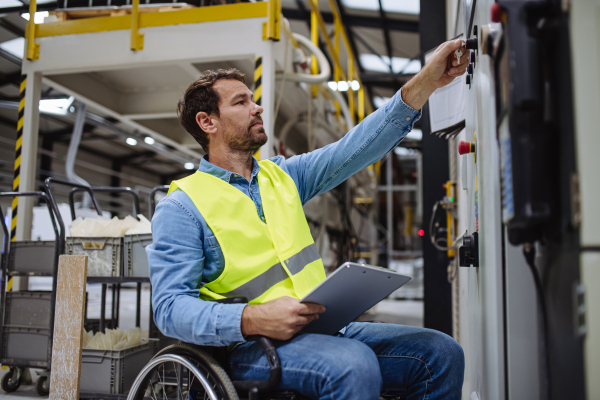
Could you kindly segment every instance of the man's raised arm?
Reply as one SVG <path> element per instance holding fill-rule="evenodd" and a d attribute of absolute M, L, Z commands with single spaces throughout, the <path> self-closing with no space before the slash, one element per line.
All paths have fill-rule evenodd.
<path fill-rule="evenodd" d="M 403 86 L 387 104 L 368 116 L 338 141 L 315 151 L 290 158 L 286 162 L 289 173 L 296 183 L 303 203 L 320 194 L 332 189 L 356 173 L 379 160 L 399 143 L 410 131 L 415 123 L 421 116 L 420 110 L 433 92 L 438 88 L 445 86 L 464 73 L 468 64 L 468 54 L 461 58 L 462 62 L 459 66 L 453 52 L 461 47 L 461 40 L 453 40 L 440 45 L 429 61 L 415 77 Z"/>

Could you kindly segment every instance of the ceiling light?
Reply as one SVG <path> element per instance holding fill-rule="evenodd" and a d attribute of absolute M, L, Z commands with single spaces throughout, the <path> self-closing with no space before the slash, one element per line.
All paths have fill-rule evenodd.
<path fill-rule="evenodd" d="M 337 85 L 337 87 L 338 91 L 342 91 L 340 92 L 347 91 L 349 88 L 349 86 L 347 82 L 345 81 L 339 81 Z"/>
<path fill-rule="evenodd" d="M 153 145 L 155 142 L 155 140 L 151 137 L 148 136 L 144 138 L 144 142 L 150 145 Z"/>
<path fill-rule="evenodd" d="M 137 140 L 133 138 L 127 138 L 126 141 L 127 144 L 133 146 L 137 145 Z"/>
<path fill-rule="evenodd" d="M 184 164 L 184 168 L 188 170 L 191 170 L 195 168 L 195 164 L 191 162 L 188 162 Z"/>
<path fill-rule="evenodd" d="M 357 91 L 360 89 L 360 85 L 358 81 L 357 80 L 353 80 L 351 84 L 352 90 Z"/>
<path fill-rule="evenodd" d="M 334 91 L 336 91 L 338 86 L 337 82 L 333 81 L 329 81 L 328 84 L 329 88 Z"/>
<path fill-rule="evenodd" d="M 40 12 L 36 12 L 34 18 L 35 25 L 36 24 L 40 24 L 44 22 L 44 18 L 50 15 L 48 11 L 42 11 Z M 29 13 L 24 13 L 20 15 L 22 16 L 21 17 L 29 21 L 30 18 Z"/>
<path fill-rule="evenodd" d="M 50 99 L 46 99 L 40 100 L 39 105 L 39 111 L 47 114 L 66 115 L 68 110 L 72 107 L 72 104 L 74 100 L 74 96 L 68 98 Z"/>

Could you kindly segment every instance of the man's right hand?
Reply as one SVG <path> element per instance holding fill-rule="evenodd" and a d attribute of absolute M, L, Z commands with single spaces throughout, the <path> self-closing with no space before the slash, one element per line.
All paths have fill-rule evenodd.
<path fill-rule="evenodd" d="M 289 340 L 306 325 L 319 317 L 318 313 L 322 313 L 326 310 L 323 305 L 308 303 L 300 303 L 300 301 L 294 298 L 285 296 L 259 305 L 250 305 L 246 306 L 242 314 L 241 323 L 241 328 L 243 336 L 256 335 L 261 335 L 280 340 Z"/>

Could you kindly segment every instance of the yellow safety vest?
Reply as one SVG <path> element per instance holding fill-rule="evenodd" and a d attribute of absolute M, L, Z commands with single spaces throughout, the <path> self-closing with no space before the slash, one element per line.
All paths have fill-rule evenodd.
<path fill-rule="evenodd" d="M 169 193 L 179 188 L 189 196 L 202 215 L 213 232 L 222 249 L 225 261 L 224 269 L 220 276 L 200 289 L 200 299 L 211 300 L 242 296 L 246 297 L 251 304 L 260 304 L 284 296 L 288 296 L 300 299 L 325 279 L 324 266 L 310 232 L 295 183 L 279 166 L 268 160 L 259 161 L 261 168 L 257 176 L 266 224 L 259 217 L 254 202 L 238 189 L 221 179 L 199 171 L 185 178 L 172 182 Z"/>

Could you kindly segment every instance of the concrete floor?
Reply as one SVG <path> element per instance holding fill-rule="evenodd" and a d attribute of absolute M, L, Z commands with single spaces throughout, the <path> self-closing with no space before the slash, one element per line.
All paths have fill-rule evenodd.
<path fill-rule="evenodd" d="M 33 385 L 27 386 L 22 385 L 16 392 L 11 393 L 7 394 L 0 390 L 0 400 L 9 399 L 35 400 L 45 399 L 49 397 L 42 397 L 37 394 Z"/>
<path fill-rule="evenodd" d="M 384 322 L 416 326 L 423 326 L 423 303 L 419 301 L 407 301 L 385 300 L 359 318 L 359 320 L 368 321 L 376 320 Z M 135 323 L 136 302 L 136 291 L 134 286 L 130 287 L 122 287 L 120 306 L 120 327 L 125 330 L 133 328 Z M 101 284 L 89 284 L 87 288 L 88 294 L 88 318 L 99 318 L 100 312 Z M 23 385 L 15 392 L 7 394 L 0 390 L 0 400 L 7 399 L 38 400 L 43 398 L 38 396 L 33 385 Z M 148 329 L 150 302 L 149 284 L 144 284 L 142 295 L 141 329 Z M 50 284 L 47 279 L 36 278 L 30 281 L 30 290 L 46 290 L 51 289 Z M 107 310 L 111 309 L 112 304 L 111 291 L 107 292 Z M 32 372 L 34 385 L 37 378 L 37 371 Z M 0 369 L 1 377 L 8 369 Z M 111 317 L 108 310 L 107 317 Z"/>

